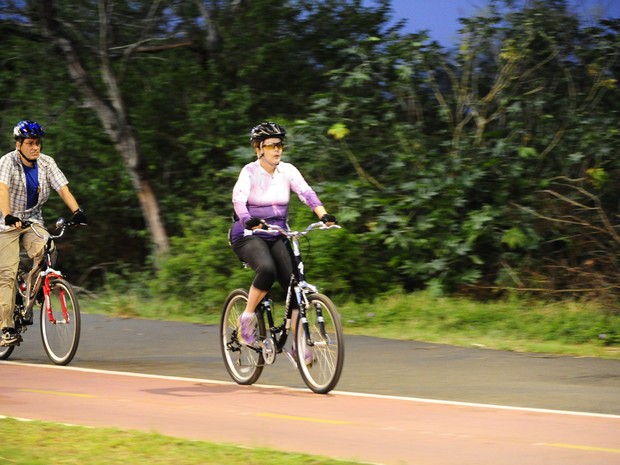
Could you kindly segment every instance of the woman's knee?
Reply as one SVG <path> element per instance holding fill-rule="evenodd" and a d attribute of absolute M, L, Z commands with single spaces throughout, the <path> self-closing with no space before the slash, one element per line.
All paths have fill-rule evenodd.
<path fill-rule="evenodd" d="M 259 265 L 256 269 L 256 275 L 254 281 L 254 286 L 262 290 L 269 290 L 275 281 L 277 277 L 277 268 L 273 262 L 264 262 Z"/>

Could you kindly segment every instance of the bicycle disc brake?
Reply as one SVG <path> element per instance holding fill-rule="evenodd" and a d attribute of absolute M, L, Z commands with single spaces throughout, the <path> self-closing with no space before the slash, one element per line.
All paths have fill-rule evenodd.
<path fill-rule="evenodd" d="M 266 338 L 258 341 L 260 347 L 262 351 L 264 361 L 266 365 L 270 365 L 274 363 L 276 356 L 275 345 L 272 338 Z"/>

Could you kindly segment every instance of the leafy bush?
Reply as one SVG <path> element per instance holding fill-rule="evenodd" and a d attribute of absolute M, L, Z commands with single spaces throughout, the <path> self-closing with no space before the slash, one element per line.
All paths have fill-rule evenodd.
<path fill-rule="evenodd" d="M 181 222 L 183 230 L 181 235 L 172 237 L 170 253 L 162 262 L 155 279 L 151 284 L 154 294 L 162 299 L 172 297 L 184 300 L 195 307 L 196 313 L 207 309 L 220 308 L 229 292 L 236 287 L 247 287 L 252 276 L 245 270 L 229 246 L 227 233 L 231 221 L 221 216 L 214 216 L 208 212 L 196 209 L 193 215 L 183 217 Z"/>

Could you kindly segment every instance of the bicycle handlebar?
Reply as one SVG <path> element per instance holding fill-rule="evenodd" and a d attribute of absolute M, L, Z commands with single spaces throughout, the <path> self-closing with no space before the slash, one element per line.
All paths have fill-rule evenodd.
<path fill-rule="evenodd" d="M 48 239 L 57 239 L 63 236 L 67 228 L 83 224 L 81 223 L 67 221 L 62 217 L 57 219 L 56 223 L 56 227 L 59 233 L 55 235 L 49 234 Z M 45 239 L 46 237 L 38 232 L 34 226 L 36 223 L 29 221 L 22 221 L 22 228 L 30 228 L 36 235 L 42 239 Z"/>
<path fill-rule="evenodd" d="M 253 233 L 257 231 L 261 231 L 266 233 L 273 234 L 280 233 L 288 237 L 300 236 L 304 236 L 308 234 L 311 230 L 316 229 L 321 229 L 325 230 L 330 229 L 341 229 L 341 226 L 335 224 L 331 225 L 327 225 L 321 221 L 318 221 L 307 226 L 307 228 L 303 231 L 295 231 L 287 230 L 277 225 L 269 224 L 265 223 L 266 229 L 256 229 Z"/>

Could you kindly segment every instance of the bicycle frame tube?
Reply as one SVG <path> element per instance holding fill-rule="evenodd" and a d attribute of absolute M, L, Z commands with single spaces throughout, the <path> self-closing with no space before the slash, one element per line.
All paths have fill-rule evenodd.
<path fill-rule="evenodd" d="M 261 309 L 267 316 L 268 327 L 272 333 L 276 331 L 273 314 L 271 307 L 271 302 L 267 295 L 263 299 L 259 305 Z"/>
<path fill-rule="evenodd" d="M 305 276 L 304 267 L 301 255 L 299 244 L 299 240 L 297 236 L 291 237 L 291 241 L 295 262 L 296 268 L 297 278 L 299 282 L 305 282 Z"/>

